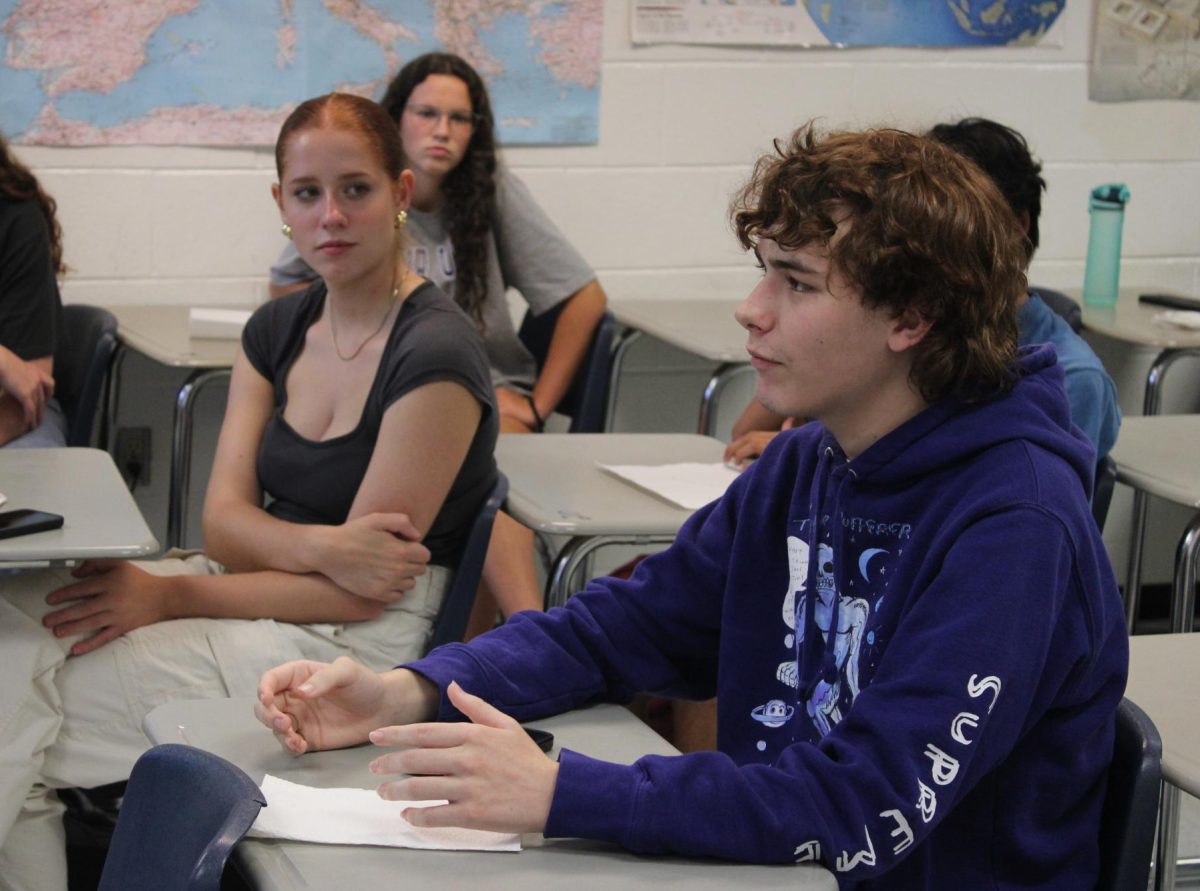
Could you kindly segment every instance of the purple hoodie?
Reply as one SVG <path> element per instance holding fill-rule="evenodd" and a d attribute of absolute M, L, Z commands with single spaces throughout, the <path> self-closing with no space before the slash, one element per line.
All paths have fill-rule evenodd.
<path fill-rule="evenodd" d="M 718 752 L 672 757 L 649 756 L 627 767 L 564 751 L 546 834 L 606 839 L 638 852 L 673 852 L 763 863 L 822 862 L 846 888 L 1093 888 L 1098 874 L 1099 818 L 1129 655 L 1122 608 L 1113 574 L 1087 503 L 1093 469 L 1090 445 L 1071 425 L 1060 370 L 1050 347 L 1022 353 L 1020 380 L 1009 395 L 976 405 L 947 399 L 921 413 L 848 462 L 824 427 L 813 423 L 778 437 L 722 499 L 694 514 L 669 550 L 645 561 L 629 581 L 598 579 L 559 611 L 523 614 L 468 646 L 445 646 L 412 666 L 443 688 L 452 680 L 523 721 L 599 700 L 624 701 L 641 689 L 697 699 L 718 694 Z M 443 698 L 441 718 L 462 718 Z"/>

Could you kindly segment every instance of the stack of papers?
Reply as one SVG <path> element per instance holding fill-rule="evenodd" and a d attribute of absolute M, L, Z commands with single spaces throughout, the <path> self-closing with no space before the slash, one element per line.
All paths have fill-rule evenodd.
<path fill-rule="evenodd" d="M 192 307 L 189 313 L 189 335 L 193 338 L 224 339 L 239 339 L 243 329 L 251 314 L 252 310 L 200 308 Z"/>
<path fill-rule="evenodd" d="M 317 788 L 290 782 L 268 774 L 264 778 L 261 789 L 267 802 L 250 831 L 250 836 L 338 844 L 354 844 L 426 849 L 487 851 L 521 851 L 519 835 L 455 828 L 417 828 L 406 822 L 400 813 L 407 807 L 426 807 L 445 804 L 445 801 L 384 801 L 372 790 L 345 788 Z"/>
<path fill-rule="evenodd" d="M 599 465 L 602 469 L 619 477 L 639 488 L 664 499 L 679 507 L 690 510 L 696 510 L 723 496 L 730 483 L 738 476 L 738 471 L 722 463 L 705 463 L 691 462 L 660 465 Z"/>

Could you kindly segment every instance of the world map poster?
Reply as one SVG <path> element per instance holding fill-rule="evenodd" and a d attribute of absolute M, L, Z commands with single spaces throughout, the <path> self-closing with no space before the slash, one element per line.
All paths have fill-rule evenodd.
<path fill-rule="evenodd" d="M 585 144 L 597 142 L 603 0 L 165 0 L 0 0 L 0 131 L 13 143 L 32 145 L 190 145 L 251 146 L 272 144 L 284 118 L 301 100 L 335 90 L 379 98 L 393 73 L 417 54 L 445 49 L 465 57 L 488 82 L 500 140 L 506 144 Z"/>
<path fill-rule="evenodd" d="M 633 36 L 634 43 L 691 43 L 810 46 L 960 46 L 1061 45 L 1061 39 L 1051 31 L 1067 0 L 634 0 Z"/>

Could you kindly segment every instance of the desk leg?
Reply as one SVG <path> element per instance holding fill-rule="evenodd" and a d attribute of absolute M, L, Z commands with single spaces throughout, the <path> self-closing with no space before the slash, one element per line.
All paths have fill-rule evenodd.
<path fill-rule="evenodd" d="M 697 431 L 701 435 L 714 436 L 717 422 L 717 407 L 721 393 L 734 378 L 742 373 L 751 372 L 752 368 L 744 363 L 722 363 L 715 370 L 706 386 L 702 396 Z"/>
<path fill-rule="evenodd" d="M 1200 513 L 1197 513 L 1187 526 L 1177 548 L 1171 607 L 1172 611 L 1171 628 L 1172 633 L 1188 633 L 1192 631 L 1195 602 L 1196 568 L 1197 558 L 1200 554 Z"/>
<path fill-rule="evenodd" d="M 592 553 L 602 547 L 613 545 L 648 546 L 671 543 L 675 537 L 609 535 L 605 536 L 576 536 L 569 539 L 557 556 L 546 584 L 545 609 L 565 605 L 572 592 L 572 580 L 582 565 Z"/>
<path fill-rule="evenodd" d="M 194 407 L 199 394 L 211 383 L 230 379 L 231 369 L 219 368 L 200 371 L 191 374 L 178 391 L 175 406 L 168 507 L 167 548 L 182 547 L 184 543 L 190 481 Z"/>
<path fill-rule="evenodd" d="M 1147 507 L 1147 497 L 1144 492 L 1135 489 L 1133 499 L 1129 557 L 1127 565 L 1126 582 L 1124 590 L 1128 630 L 1133 633 L 1140 597 L 1140 580 Z M 1143 415 L 1150 416 L 1158 414 L 1161 408 L 1162 386 L 1167 371 L 1178 359 L 1186 357 L 1200 357 L 1200 349 L 1189 348 L 1185 349 L 1167 349 L 1160 352 L 1152 364 L 1147 374 L 1143 404 Z M 1177 597 L 1172 609 L 1180 607 Z"/>
<path fill-rule="evenodd" d="M 1163 779 L 1160 804 L 1153 888 L 1157 891 L 1174 891 L 1176 877 L 1176 863 L 1178 852 L 1178 829 L 1179 789 Z"/>
<path fill-rule="evenodd" d="M 644 335 L 641 331 L 633 328 L 626 328 L 617 339 L 613 351 L 610 369 L 610 377 L 607 398 L 604 431 L 612 431 L 615 417 L 620 379 L 626 354 L 630 347 Z"/>
<path fill-rule="evenodd" d="M 1142 554 L 1145 532 L 1147 508 L 1147 495 L 1142 489 L 1134 488 L 1131 515 L 1131 526 L 1124 593 L 1127 627 L 1130 634 L 1134 632 L 1140 597 L 1140 583 Z"/>

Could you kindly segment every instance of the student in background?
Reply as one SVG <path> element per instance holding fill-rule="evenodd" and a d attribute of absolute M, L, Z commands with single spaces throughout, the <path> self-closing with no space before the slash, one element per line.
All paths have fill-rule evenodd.
<path fill-rule="evenodd" d="M 140 724 L 147 711 L 168 699 L 250 694 L 260 673 L 285 655 L 327 658 L 350 654 L 381 669 L 423 652 L 464 539 L 498 477 L 493 454 L 498 424 L 486 360 L 472 323 L 452 301 L 404 263 L 405 220 L 413 186 L 393 123 L 375 102 L 342 93 L 302 103 L 284 124 L 275 152 L 279 181 L 273 188 L 285 229 L 321 281 L 259 308 L 248 322 L 235 366 L 204 510 L 205 553 L 154 562 L 89 561 L 73 573 L 46 571 L 6 578 L 0 601 L 0 647 L 5 659 L 0 702 L 0 887 L 55 891 L 66 887 L 61 810 L 54 788 L 92 787 L 122 780 L 148 745 Z"/>
<path fill-rule="evenodd" d="M 66 420 L 54 398 L 53 357 L 62 334 L 62 308 L 57 279 L 65 270 L 62 259 L 62 232 L 56 217 L 56 201 L 43 191 L 32 172 L 14 157 L 5 140 L 0 135 L 0 447 L 65 446 Z"/>
<path fill-rule="evenodd" d="M 497 155 L 493 114 L 486 86 L 468 62 L 450 53 L 431 53 L 414 58 L 397 73 L 380 102 L 398 127 L 407 166 L 415 175 L 406 255 L 410 267 L 444 289 L 470 316 L 483 336 L 500 414 L 501 432 L 538 432 L 568 390 L 606 306 L 606 297 L 592 270 L 533 199 L 526 186 L 502 165 Z M 478 601 L 471 622 L 471 634 L 491 628 L 498 608 L 507 617 L 522 609 L 541 609 L 542 600 L 534 569 L 532 533 L 502 512 L 497 516 Z M 516 335 L 505 293 L 515 288 L 536 316 L 562 304 L 542 372 Z M 272 294 L 307 285 L 317 275 L 290 246 L 271 269 Z"/>
<path fill-rule="evenodd" d="M 1095 448 L 1097 460 L 1106 456 L 1116 441 L 1121 419 L 1115 385 L 1090 346 L 1031 288 L 1020 296 L 1018 303 L 1019 344 L 1051 343 L 1055 348 L 1059 364 L 1063 367 L 1072 422 L 1084 432 Z M 995 181 L 1013 209 L 1024 230 L 1027 269 L 1039 244 L 1039 222 L 1042 193 L 1047 186 L 1041 175 L 1042 165 L 1032 157 L 1024 136 L 1011 128 L 985 118 L 967 118 L 953 124 L 938 124 L 928 135 L 974 161 Z"/>
<path fill-rule="evenodd" d="M 1089 345 L 1041 299 L 1035 288 L 1023 291 L 1017 301 L 1019 345 L 1052 343 L 1065 373 L 1065 384 L 1073 422 L 1085 433 L 1095 449 L 1097 461 L 1108 454 L 1116 440 L 1121 420 L 1115 385 Z M 994 180 L 1012 208 L 1025 235 L 1026 270 L 1038 246 L 1041 194 L 1046 188 L 1041 164 L 1032 157 L 1025 138 L 1013 129 L 985 118 L 968 118 L 952 124 L 938 124 L 928 135 L 969 158 Z M 733 428 L 733 439 L 726 452 L 726 461 L 742 466 L 757 457 L 785 420 L 752 401 Z"/>
<path fill-rule="evenodd" d="M 447 799 L 447 805 L 403 812 L 415 826 L 450 825 L 608 840 L 640 852 L 668 852 L 764 863 L 821 862 L 846 887 L 1092 889 L 1098 877 L 1100 816 L 1129 656 L 1122 603 L 1086 498 L 1093 472 L 1093 450 L 1070 423 L 1060 370 L 1048 346 L 1017 354 L 1015 301 L 1024 288 L 1025 254 L 1013 214 L 991 181 L 960 155 L 930 139 L 888 130 L 820 136 L 805 128 L 761 162 L 733 208 L 737 234 L 763 266 L 763 279 L 739 308 L 762 404 L 781 416 L 816 419 L 778 437 L 722 498 L 692 515 L 670 549 L 644 560 L 629 580 L 597 579 L 559 610 L 525 613 L 469 644 L 443 647 L 405 667 L 378 674 L 349 661 L 288 663 L 263 676 L 255 713 L 293 753 L 371 741 L 384 748 L 372 766 L 387 799 Z M 611 764 L 571 752 L 547 760 L 517 724 L 598 700 L 625 701 L 641 689 L 719 701 L 718 751 Z"/>

